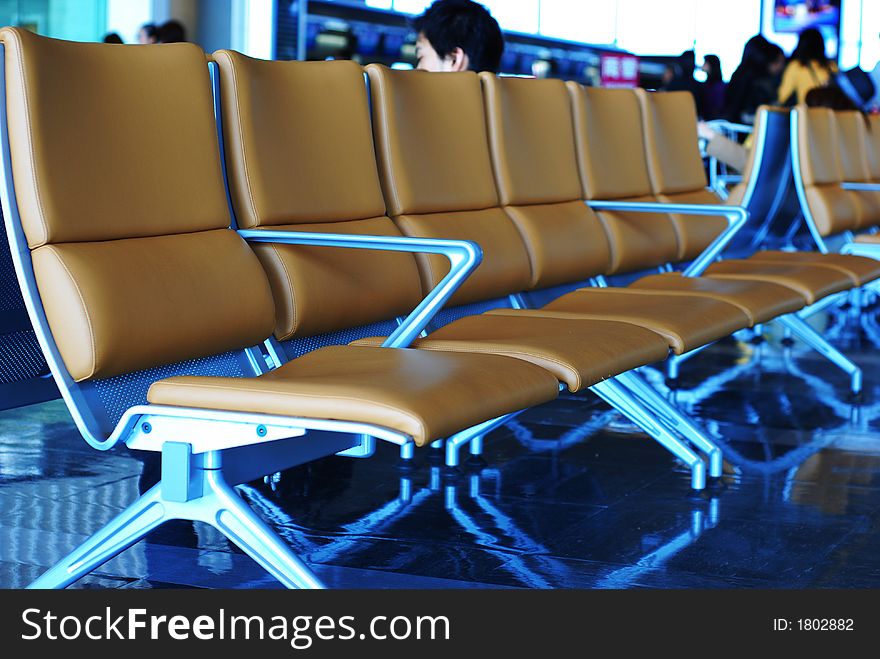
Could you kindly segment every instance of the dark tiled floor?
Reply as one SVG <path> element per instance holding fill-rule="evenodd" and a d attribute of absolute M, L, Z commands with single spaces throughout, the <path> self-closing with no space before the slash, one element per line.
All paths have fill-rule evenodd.
<path fill-rule="evenodd" d="M 372 460 L 327 459 L 286 473 L 272 486 L 260 483 L 243 488 L 244 496 L 330 587 L 387 588 L 535 587 L 570 588 L 880 587 L 880 340 L 876 307 L 859 319 L 842 312 L 814 320 L 865 369 L 866 393 L 857 405 L 848 397 L 845 377 L 826 362 L 797 346 L 782 351 L 771 332 L 768 344 L 756 346 L 729 341 L 715 345 L 688 362 L 671 392 L 656 371 L 646 375 L 725 444 L 726 461 L 724 482 L 695 497 L 688 490 L 689 474 L 657 445 L 590 396 L 568 396 L 524 414 L 487 437 L 484 459 L 454 473 L 440 467 L 437 453 L 419 452 L 412 468 L 402 469 L 393 446 L 382 445 Z M 22 587 L 136 497 L 142 462 L 124 450 L 99 453 L 82 443 L 62 403 L 56 402 L 0 413 L 0 587 Z M 170 523 L 75 585 L 83 588 L 278 587 L 272 579 L 209 526 Z"/>

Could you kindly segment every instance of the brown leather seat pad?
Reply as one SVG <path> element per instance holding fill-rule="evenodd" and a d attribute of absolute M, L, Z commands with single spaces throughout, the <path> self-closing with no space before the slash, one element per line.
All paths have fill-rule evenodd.
<path fill-rule="evenodd" d="M 566 294 L 539 310 L 523 310 L 512 312 L 543 316 L 552 316 L 562 318 L 587 318 L 628 323 L 654 331 L 665 338 L 669 347 L 679 355 L 727 336 L 750 325 L 750 318 L 736 306 L 722 301 L 704 297 L 660 294 L 653 291 L 621 290 L 610 288 L 585 288 Z M 505 310 L 496 310 L 488 313 L 510 314 Z"/>
<path fill-rule="evenodd" d="M 829 295 L 853 288 L 853 282 L 851 278 L 838 270 L 832 268 L 805 264 L 794 264 L 741 260 L 725 260 L 712 264 L 703 275 L 718 279 L 733 279 L 771 282 L 791 288 L 804 296 L 809 304 Z"/>
<path fill-rule="evenodd" d="M 527 315 L 528 312 L 510 310 L 516 317 L 505 316 L 492 313 L 465 317 L 433 332 L 426 338 L 415 341 L 413 345 L 426 350 L 489 353 L 515 357 L 538 365 L 550 371 L 573 392 L 634 368 L 666 359 L 668 355 L 668 345 L 664 338 L 655 333 L 636 326 L 622 323 L 581 319 L 561 319 Z M 374 344 L 382 339 L 368 339 L 355 342 L 356 345 Z"/>
<path fill-rule="evenodd" d="M 687 295 L 694 294 L 724 301 L 733 304 L 750 316 L 752 324 L 766 322 L 776 317 L 798 311 L 806 305 L 806 298 L 794 290 L 774 283 L 754 281 L 725 279 L 716 279 L 709 277 L 687 277 L 677 273 L 664 273 L 644 277 L 629 285 L 629 289 L 654 290 L 667 294 L 674 292 Z"/>
<path fill-rule="evenodd" d="M 818 265 L 835 269 L 848 275 L 853 281 L 855 285 L 861 286 L 880 278 L 880 261 L 868 257 L 835 253 L 772 251 L 760 251 L 750 257 L 748 261 L 773 262 L 779 262 Z"/>
<path fill-rule="evenodd" d="M 155 404 L 368 423 L 396 430 L 412 437 L 419 446 L 497 417 L 552 400 L 558 395 L 558 380 L 546 371 L 524 361 L 493 355 L 439 354 L 425 351 L 344 346 L 331 346 L 311 352 L 259 377 L 248 378 L 200 377 L 175 377 L 155 382 L 148 391 L 148 400 Z"/>

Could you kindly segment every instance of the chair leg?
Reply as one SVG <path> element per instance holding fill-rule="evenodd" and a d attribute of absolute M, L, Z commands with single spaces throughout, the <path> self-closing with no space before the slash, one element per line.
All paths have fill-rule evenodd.
<path fill-rule="evenodd" d="M 170 518 L 161 496 L 161 484 L 158 484 L 143 495 L 109 523 L 28 586 L 31 589 L 53 589 L 64 588 L 105 563 L 141 539 L 152 530 Z"/>
<path fill-rule="evenodd" d="M 240 497 L 223 479 L 219 470 L 204 471 L 207 495 L 203 497 L 204 501 L 197 507 L 201 519 L 215 527 L 284 585 L 289 588 L 320 589 L 324 587 L 314 574 L 277 535 Z"/>
<path fill-rule="evenodd" d="M 631 391 L 656 415 L 661 418 L 664 424 L 671 429 L 677 432 L 690 442 L 693 446 L 702 451 L 709 457 L 709 476 L 716 479 L 722 475 L 723 457 L 721 449 L 710 439 L 704 430 L 700 428 L 682 412 L 659 394 L 642 376 L 635 372 L 629 372 L 618 376 L 615 379 Z"/>
<path fill-rule="evenodd" d="M 324 588 L 312 572 L 290 549 L 269 526 L 265 524 L 224 480 L 220 469 L 194 469 L 192 477 L 199 480 L 200 487 L 193 488 L 202 494 L 187 501 L 172 501 L 162 498 L 162 484 L 156 485 L 106 526 L 29 586 L 31 588 L 63 588 L 90 572 L 134 544 L 163 522 L 172 519 L 180 519 L 205 522 L 216 528 L 288 588 Z"/>
<path fill-rule="evenodd" d="M 472 442 L 477 441 L 479 450 L 482 451 L 483 437 L 492 430 L 512 419 L 522 412 L 518 411 L 488 421 L 458 433 L 448 438 L 445 442 L 445 447 L 446 465 L 449 467 L 457 467 L 460 462 L 460 452 L 462 447 L 468 443 L 471 447 L 471 453 L 475 455 Z"/>
<path fill-rule="evenodd" d="M 674 381 L 679 377 L 681 364 L 700 353 L 711 344 L 707 344 L 680 355 L 670 355 L 666 362 L 666 375 L 669 380 Z"/>
<path fill-rule="evenodd" d="M 691 471 L 691 487 L 695 490 L 701 490 L 705 488 L 706 480 L 706 468 L 701 458 L 683 442 L 676 437 L 672 433 L 656 420 L 652 413 L 630 392 L 617 382 L 613 380 L 606 380 L 592 386 L 590 389 L 613 407 L 639 426 L 645 432 L 687 465 Z"/>
<path fill-rule="evenodd" d="M 798 316 L 793 313 L 776 319 L 795 336 L 839 367 L 850 376 L 850 389 L 853 394 L 859 394 L 862 389 L 862 370 Z"/>

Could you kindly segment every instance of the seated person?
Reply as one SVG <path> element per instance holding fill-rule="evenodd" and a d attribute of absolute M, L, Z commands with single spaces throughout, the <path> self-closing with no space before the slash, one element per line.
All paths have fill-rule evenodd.
<path fill-rule="evenodd" d="M 742 173 L 747 161 L 750 147 L 750 137 L 744 145 L 729 139 L 717 132 L 707 122 L 699 121 L 697 127 L 698 137 L 707 141 L 706 151 L 707 155 Z M 806 95 L 805 104 L 809 107 L 826 107 L 836 111 L 858 109 L 851 99 L 837 87 L 826 86 L 812 89 Z"/>
<path fill-rule="evenodd" d="M 504 47 L 504 40 L 498 24 L 485 7 L 470 0 L 437 0 L 421 15 L 414 19 L 413 26 L 418 34 L 416 45 L 417 68 L 426 71 L 445 72 L 470 70 L 497 73 Z"/>

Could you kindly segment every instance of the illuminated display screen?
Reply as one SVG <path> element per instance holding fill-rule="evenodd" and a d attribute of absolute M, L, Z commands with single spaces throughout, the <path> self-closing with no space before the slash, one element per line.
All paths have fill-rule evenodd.
<path fill-rule="evenodd" d="M 775 0 L 774 23 L 774 31 L 799 33 L 806 28 L 827 26 L 836 30 L 840 21 L 840 0 Z"/>

